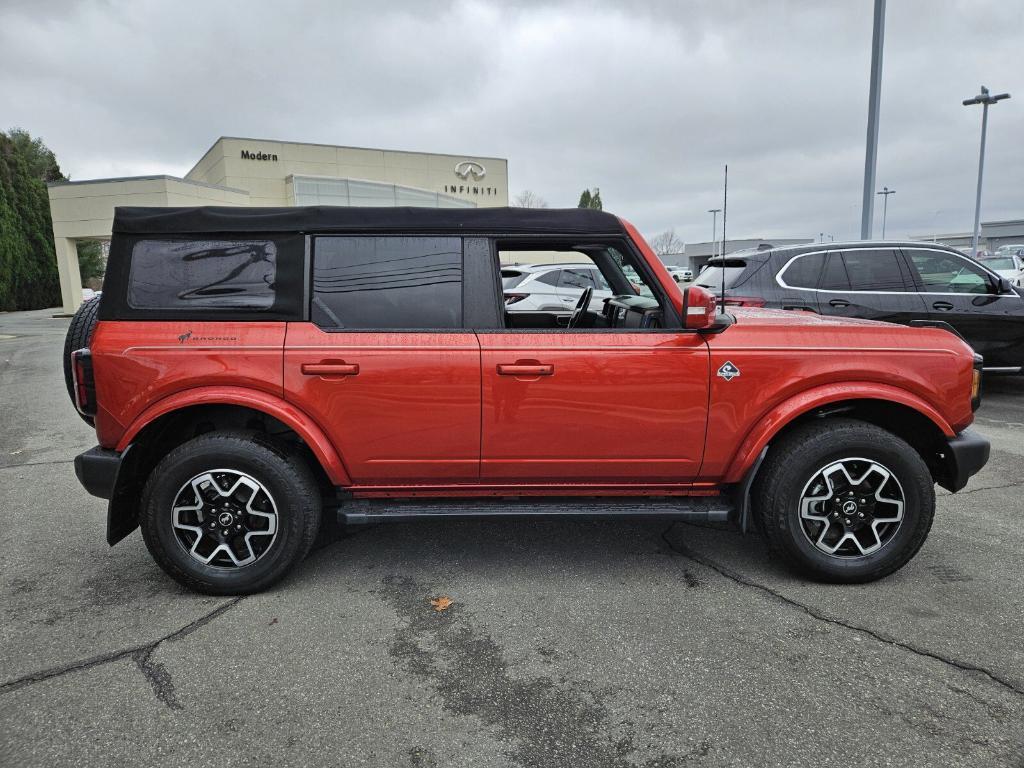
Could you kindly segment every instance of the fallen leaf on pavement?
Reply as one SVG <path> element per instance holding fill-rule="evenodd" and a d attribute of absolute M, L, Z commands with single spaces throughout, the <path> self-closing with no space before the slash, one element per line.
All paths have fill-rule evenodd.
<path fill-rule="evenodd" d="M 453 601 L 447 597 L 440 597 L 430 601 L 435 611 L 442 612 L 451 606 Z"/>

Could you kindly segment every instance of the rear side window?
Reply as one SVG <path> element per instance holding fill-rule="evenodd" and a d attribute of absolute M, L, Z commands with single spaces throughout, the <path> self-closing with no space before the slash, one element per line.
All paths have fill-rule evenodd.
<path fill-rule="evenodd" d="M 607 282 L 598 270 L 590 268 L 575 268 L 571 269 L 562 269 L 558 287 L 576 290 L 582 290 L 588 288 L 596 290 L 610 290 Z"/>
<path fill-rule="evenodd" d="M 509 289 L 514 287 L 524 280 L 528 273 L 512 269 L 501 269 L 501 277 L 503 289 Z"/>
<path fill-rule="evenodd" d="M 245 310 L 267 310 L 274 306 L 277 286 L 278 252 L 275 242 L 268 240 L 182 240 L 155 239 L 136 241 L 132 250 L 127 297 L 129 307 L 141 310 L 238 309 Z"/>
<path fill-rule="evenodd" d="M 535 278 L 535 282 L 539 282 L 551 286 L 557 286 L 559 282 L 561 271 L 556 269 L 551 271 L 540 274 L 539 276 Z"/>
<path fill-rule="evenodd" d="M 724 262 L 724 268 L 722 262 L 718 262 L 708 265 L 694 281 L 696 285 L 711 289 L 722 289 L 723 269 L 724 269 L 725 288 L 728 289 L 740 282 L 740 278 L 745 274 L 748 262 L 735 259 L 729 259 Z"/>
<path fill-rule="evenodd" d="M 439 329 L 462 327 L 462 242 L 460 238 L 397 237 L 319 237 L 315 239 L 313 259 L 313 290 L 311 318 L 319 326 L 326 329 Z"/>
<path fill-rule="evenodd" d="M 896 253 L 888 249 L 859 249 L 842 252 L 842 256 L 852 291 L 877 292 L 902 292 L 907 290 L 901 271 Z"/>
<path fill-rule="evenodd" d="M 786 285 L 795 288 L 816 289 L 824 268 L 825 254 L 821 253 L 813 253 L 795 258 L 783 272 L 782 278 Z"/>
<path fill-rule="evenodd" d="M 850 280 L 846 270 L 842 254 L 838 252 L 833 252 L 828 255 L 824 271 L 819 286 L 820 290 L 835 291 L 848 291 L 851 289 Z"/>

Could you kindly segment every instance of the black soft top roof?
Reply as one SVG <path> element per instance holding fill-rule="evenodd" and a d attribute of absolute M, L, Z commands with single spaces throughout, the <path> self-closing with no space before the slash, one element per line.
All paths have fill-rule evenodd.
<path fill-rule="evenodd" d="M 328 206 L 288 207 L 116 207 L 112 232 L 139 235 L 158 235 L 267 232 L 352 232 L 409 231 L 437 233 L 594 234 L 621 234 L 625 231 L 619 219 L 612 214 L 590 209 L 540 209 L 506 208 L 442 209 L 418 207 L 350 207 Z"/>

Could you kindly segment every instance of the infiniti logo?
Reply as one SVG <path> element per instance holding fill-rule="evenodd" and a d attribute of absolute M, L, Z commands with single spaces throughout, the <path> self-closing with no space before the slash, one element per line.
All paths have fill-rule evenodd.
<path fill-rule="evenodd" d="M 480 180 L 484 178 L 486 174 L 486 170 L 483 165 L 475 161 L 470 161 L 466 160 L 458 163 L 455 167 L 454 172 L 460 178 L 468 180 L 471 175 L 474 180 Z"/>

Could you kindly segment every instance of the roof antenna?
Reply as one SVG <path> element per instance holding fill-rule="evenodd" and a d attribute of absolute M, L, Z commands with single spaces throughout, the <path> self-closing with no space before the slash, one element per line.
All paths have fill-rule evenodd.
<path fill-rule="evenodd" d="M 725 314 L 726 286 L 726 262 L 725 258 L 726 238 L 726 224 L 727 210 L 728 188 L 728 165 L 725 163 L 724 183 L 723 214 L 722 237 L 722 262 L 720 267 L 722 271 L 720 306 L 719 308 L 720 314 Z"/>

